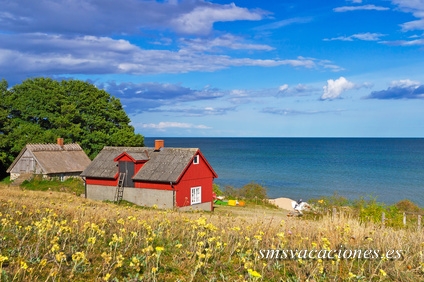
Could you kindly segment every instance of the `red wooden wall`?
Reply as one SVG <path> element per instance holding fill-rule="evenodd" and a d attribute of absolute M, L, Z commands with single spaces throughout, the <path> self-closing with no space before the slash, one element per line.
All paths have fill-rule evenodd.
<path fill-rule="evenodd" d="M 115 178 L 116 179 L 107 179 L 95 178 L 91 178 L 87 177 L 86 180 L 86 184 L 90 185 L 94 185 L 111 186 L 117 186 L 118 184 L 118 179 L 116 175 Z"/>

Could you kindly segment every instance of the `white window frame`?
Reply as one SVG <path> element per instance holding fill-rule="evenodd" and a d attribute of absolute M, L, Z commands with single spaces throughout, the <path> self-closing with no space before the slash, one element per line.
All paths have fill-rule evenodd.
<path fill-rule="evenodd" d="M 198 204 L 202 203 L 201 202 L 201 186 L 191 187 L 191 196 L 190 201 L 191 199 L 191 205 Z"/>
<path fill-rule="evenodd" d="M 200 157 L 201 156 L 198 155 L 194 156 L 193 160 L 193 164 L 199 164 L 200 162 Z"/>

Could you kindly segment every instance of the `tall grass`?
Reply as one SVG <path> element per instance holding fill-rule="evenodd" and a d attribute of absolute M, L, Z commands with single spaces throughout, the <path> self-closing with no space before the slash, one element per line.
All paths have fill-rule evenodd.
<path fill-rule="evenodd" d="M 418 281 L 423 280 L 423 255 L 424 242 L 423 233 L 416 230 L 393 229 L 371 222 L 362 223 L 356 215 L 341 213 L 334 217 L 324 215 L 320 220 L 309 220 L 286 217 L 285 213 L 275 214 L 271 217 L 264 217 L 261 209 L 256 216 L 233 216 L 223 213 L 185 212 L 139 209 L 129 206 L 124 207 L 109 203 L 96 202 L 69 194 L 57 192 L 23 191 L 2 185 L 0 191 L 0 281 L 7 281 Z M 340 249 L 379 250 L 382 254 L 389 250 L 401 250 L 402 258 L 391 260 L 384 256 L 374 259 L 345 259 L 336 257 L 331 259 L 266 259 L 260 256 L 262 250 L 319 250 Z"/>

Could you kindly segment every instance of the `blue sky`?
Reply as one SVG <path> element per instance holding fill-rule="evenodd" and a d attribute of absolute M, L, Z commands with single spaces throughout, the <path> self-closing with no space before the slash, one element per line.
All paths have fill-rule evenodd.
<path fill-rule="evenodd" d="M 41 76 L 59 79 L 79 79 L 89 81 L 120 99 L 137 132 L 149 137 L 234 136 L 289 137 L 424 137 L 424 0 L 348 1 L 260 1 L 256 0 L 230 1 L 171 0 L 167 1 L 114 0 L 43 0 L 35 1 L 13 0 L 0 0 L 0 78 L 6 79 L 11 87 L 25 79 Z"/>

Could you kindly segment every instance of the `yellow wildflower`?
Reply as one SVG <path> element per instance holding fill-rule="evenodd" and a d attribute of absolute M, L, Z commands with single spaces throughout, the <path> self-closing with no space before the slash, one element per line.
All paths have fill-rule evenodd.
<path fill-rule="evenodd" d="M 101 255 L 101 257 L 106 261 L 104 262 L 108 264 L 112 259 L 112 256 L 109 254 L 105 252 L 104 251 Z"/>
<path fill-rule="evenodd" d="M 111 275 L 112 274 L 107 273 L 103 278 L 104 281 L 108 281 Z"/>
<path fill-rule="evenodd" d="M 39 264 L 42 266 L 45 266 L 47 263 L 47 259 L 42 259 Z"/>
<path fill-rule="evenodd" d="M 55 245 L 54 243 L 51 249 L 51 252 L 55 252 L 59 250 L 59 248 L 60 248 L 58 244 L 55 243 Z"/>
<path fill-rule="evenodd" d="M 66 259 L 66 255 L 62 252 L 59 253 L 55 255 L 55 259 L 59 262 L 64 261 Z"/>
<path fill-rule="evenodd" d="M 9 259 L 7 258 L 9 257 L 5 256 L 0 255 L 0 265 L 5 261 Z"/>
<path fill-rule="evenodd" d="M 88 243 L 94 245 L 96 241 L 96 237 L 89 237 L 87 240 Z"/>
<path fill-rule="evenodd" d="M 164 251 L 164 247 L 160 247 L 158 246 L 155 248 L 156 252 L 160 253 L 160 252 Z"/>
<path fill-rule="evenodd" d="M 81 261 L 85 260 L 85 253 L 83 252 L 76 252 L 76 253 L 72 255 L 72 260 L 75 262 Z"/>
<path fill-rule="evenodd" d="M 121 254 L 119 254 L 116 258 L 117 260 L 116 268 L 117 266 L 117 268 L 122 267 L 124 259 L 123 255 Z"/>
<path fill-rule="evenodd" d="M 22 269 L 26 270 L 28 268 L 28 264 L 27 266 L 26 262 L 21 261 L 20 265 Z"/>
<path fill-rule="evenodd" d="M 261 274 L 254 270 L 250 269 L 248 269 L 248 274 L 253 277 L 257 278 L 261 278 L 262 277 Z"/>

